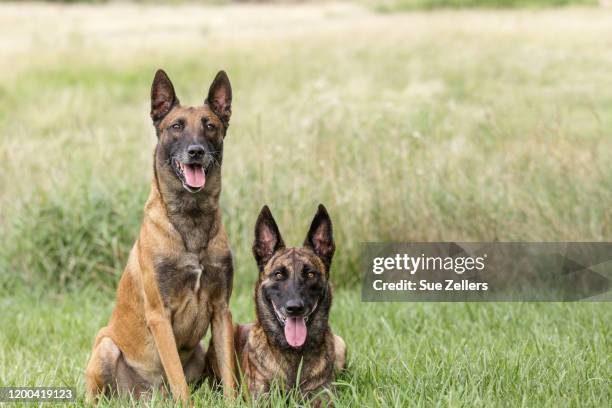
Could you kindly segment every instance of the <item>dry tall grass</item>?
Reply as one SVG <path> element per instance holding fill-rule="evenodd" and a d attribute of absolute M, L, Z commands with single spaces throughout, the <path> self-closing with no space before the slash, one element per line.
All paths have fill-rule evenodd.
<path fill-rule="evenodd" d="M 111 288 L 136 234 L 151 173 L 151 160 L 155 137 L 148 116 L 148 91 L 155 68 L 162 67 L 171 75 L 183 103 L 200 103 L 215 72 L 223 67 L 229 74 L 235 91 L 234 114 L 226 143 L 222 200 L 239 276 L 255 274 L 250 249 L 253 222 L 261 205 L 269 204 L 289 242 L 299 244 L 318 202 L 326 203 L 335 223 L 339 251 L 335 265 L 338 284 L 357 282 L 358 242 L 378 240 L 610 240 L 612 233 L 612 169 L 612 9 L 577 9 L 510 11 L 454 11 L 378 15 L 350 4 L 199 7 L 186 5 L 175 7 L 112 4 L 105 6 L 0 5 L 0 70 L 0 174 L 4 265 L 28 281 L 43 274 L 61 282 L 95 281 Z"/>

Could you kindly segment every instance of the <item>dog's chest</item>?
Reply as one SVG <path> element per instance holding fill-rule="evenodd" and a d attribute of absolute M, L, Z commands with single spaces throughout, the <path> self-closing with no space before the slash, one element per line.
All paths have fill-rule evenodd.
<path fill-rule="evenodd" d="M 186 253 L 177 258 L 164 258 L 156 265 L 156 273 L 161 295 L 165 305 L 170 312 L 172 325 L 178 349 L 190 349 L 196 346 L 206 332 L 212 315 L 211 288 L 205 283 L 210 281 L 207 277 L 210 273 L 210 269 L 207 265 L 202 263 L 197 255 Z"/>
<path fill-rule="evenodd" d="M 287 390 L 296 386 L 298 381 L 300 390 L 304 393 L 314 391 L 330 383 L 333 378 L 333 357 L 334 353 L 333 342 L 326 341 L 323 347 L 317 350 L 306 351 L 300 355 L 296 354 L 289 356 L 284 355 L 281 351 L 270 347 L 261 328 L 250 331 L 245 351 L 247 355 L 248 364 L 244 365 L 244 359 L 242 369 L 246 371 L 245 375 L 250 390 L 256 392 L 266 392 L 274 381 L 280 381 Z"/>

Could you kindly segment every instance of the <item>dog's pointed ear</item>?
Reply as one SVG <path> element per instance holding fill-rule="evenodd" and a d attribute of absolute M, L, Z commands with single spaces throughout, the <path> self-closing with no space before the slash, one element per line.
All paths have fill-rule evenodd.
<path fill-rule="evenodd" d="M 226 127 L 228 126 L 231 114 L 232 92 L 230 81 L 224 70 L 218 72 L 210 87 L 206 101 L 205 101 L 223 122 Z"/>
<path fill-rule="evenodd" d="M 321 204 L 319 204 L 317 212 L 312 222 L 303 245 L 303 246 L 311 249 L 323 260 L 329 272 L 331 261 L 335 251 L 335 245 L 333 235 L 332 222 L 325 207 Z"/>
<path fill-rule="evenodd" d="M 267 205 L 264 205 L 257 219 L 255 227 L 255 237 L 253 245 L 253 253 L 259 268 L 260 272 L 263 271 L 265 265 L 271 258 L 275 252 L 285 247 L 284 243 L 276 223 Z"/>
<path fill-rule="evenodd" d="M 166 116 L 174 106 L 179 105 L 179 101 L 175 93 L 174 88 L 168 76 L 163 70 L 159 69 L 156 73 L 152 84 L 151 93 L 151 117 L 154 123 L 158 122 Z"/>

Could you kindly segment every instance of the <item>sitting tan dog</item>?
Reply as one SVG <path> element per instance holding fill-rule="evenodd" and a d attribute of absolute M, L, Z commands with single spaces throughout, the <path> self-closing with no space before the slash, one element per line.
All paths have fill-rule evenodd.
<path fill-rule="evenodd" d="M 117 290 L 116 305 L 107 326 L 102 328 L 97 335 L 86 371 L 87 397 L 90 402 L 95 403 L 99 394 L 130 393 L 139 396 L 168 385 L 174 397 L 185 404 L 189 399 L 188 383 L 200 381 L 205 365 L 205 355 L 200 342 L 212 322 L 212 341 L 217 351 L 217 363 L 226 394 L 232 395 L 234 387 L 234 357 L 232 321 L 228 305 L 232 288 L 233 271 L 231 254 L 227 237 L 222 224 L 219 202 L 223 145 L 230 119 L 232 95 L 229 79 L 223 71 L 219 72 L 212 84 L 203 105 L 192 107 L 181 106 L 168 76 L 161 70 L 155 74 L 151 94 L 151 115 L 158 139 L 154 157 L 154 175 L 139 236 L 132 250 Z"/>

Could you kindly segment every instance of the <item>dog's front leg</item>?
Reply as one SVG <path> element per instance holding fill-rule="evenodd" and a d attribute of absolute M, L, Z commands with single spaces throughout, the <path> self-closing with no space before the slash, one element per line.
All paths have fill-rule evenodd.
<path fill-rule="evenodd" d="M 149 311 L 146 316 L 146 321 L 154 339 L 160 358 L 163 367 L 173 396 L 176 400 L 186 404 L 189 402 L 189 392 L 182 365 L 179 356 L 171 324 L 168 318 L 165 314 L 158 311 Z"/>
<path fill-rule="evenodd" d="M 189 391 L 183 369 L 178 352 L 169 314 L 163 302 L 153 273 L 153 269 L 150 264 L 142 258 L 139 259 L 142 272 L 142 279 L 144 294 L 145 317 L 146 323 L 152 335 L 167 379 L 169 383 L 172 394 L 175 399 L 186 405 L 189 403 Z M 145 259 L 151 259 L 150 256 Z"/>
<path fill-rule="evenodd" d="M 233 337 L 234 333 L 231 313 L 228 309 L 227 305 L 218 305 L 213 314 L 212 327 L 212 339 L 217 361 L 217 365 L 223 386 L 225 396 L 231 398 L 235 398 L 235 377 L 234 362 L 235 358 L 234 341 Z"/>

